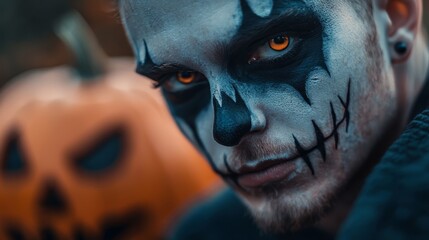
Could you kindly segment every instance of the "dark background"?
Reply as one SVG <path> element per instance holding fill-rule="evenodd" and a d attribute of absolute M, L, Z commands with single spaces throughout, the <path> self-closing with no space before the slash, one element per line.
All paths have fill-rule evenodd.
<path fill-rule="evenodd" d="M 73 62 L 73 57 L 71 53 L 57 37 L 53 32 L 53 25 L 58 18 L 71 9 L 75 9 L 79 11 L 92 28 L 96 35 L 100 44 L 109 56 L 132 56 L 132 52 L 129 46 L 118 16 L 116 14 L 113 0 L 0 0 L 0 86 L 5 84 L 9 79 L 29 69 L 50 67 L 65 64 L 69 64 Z"/>

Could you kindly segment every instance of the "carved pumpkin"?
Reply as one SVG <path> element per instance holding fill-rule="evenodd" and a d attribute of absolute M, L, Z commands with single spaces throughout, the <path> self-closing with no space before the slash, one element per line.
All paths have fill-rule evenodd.
<path fill-rule="evenodd" d="M 0 219 L 0 239 L 158 239 L 175 213 L 195 198 L 217 184 L 218 180 L 200 156 L 182 136 L 171 119 L 158 92 L 152 89 L 149 82 L 133 72 L 133 63 L 128 60 L 108 60 L 104 73 L 86 83 L 68 67 L 62 67 L 28 73 L 14 80 L 0 95 Z"/>

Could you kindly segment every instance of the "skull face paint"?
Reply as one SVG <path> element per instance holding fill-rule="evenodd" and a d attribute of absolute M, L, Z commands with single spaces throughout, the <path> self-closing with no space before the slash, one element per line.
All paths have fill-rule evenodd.
<path fill-rule="evenodd" d="M 347 0 L 336 0 L 212 1 L 149 1 L 125 0 L 120 3 L 120 10 L 138 61 L 137 72 L 152 78 L 161 86 L 173 116 L 182 131 L 207 158 L 215 171 L 223 177 L 235 189 L 262 225 L 295 225 L 322 211 L 328 203 L 357 171 L 390 124 L 396 112 L 396 90 L 380 48 L 375 31 L 374 23 L 361 17 Z"/>

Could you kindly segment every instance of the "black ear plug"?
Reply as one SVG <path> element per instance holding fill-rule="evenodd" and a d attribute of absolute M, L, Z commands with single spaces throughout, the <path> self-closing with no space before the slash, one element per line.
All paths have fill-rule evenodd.
<path fill-rule="evenodd" d="M 397 42 L 394 47 L 396 52 L 401 55 L 403 55 L 408 52 L 408 47 L 406 43 L 401 41 L 402 42 Z"/>

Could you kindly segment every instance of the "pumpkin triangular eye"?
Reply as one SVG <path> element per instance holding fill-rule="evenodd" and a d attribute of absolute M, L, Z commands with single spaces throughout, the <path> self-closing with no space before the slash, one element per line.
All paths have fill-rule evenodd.
<path fill-rule="evenodd" d="M 24 149 L 22 148 L 20 138 L 18 133 L 14 132 L 15 133 L 10 134 L 8 139 L 6 143 L 5 149 L 3 152 L 1 163 L 1 171 L 8 175 L 20 174 L 24 173 L 27 169 L 27 162 L 25 156 Z"/>
<path fill-rule="evenodd" d="M 123 156 L 125 146 L 126 148 L 125 139 L 125 133 L 122 128 L 117 128 L 113 130 L 100 135 L 103 137 L 95 137 L 96 141 L 95 139 L 89 147 L 79 153 L 74 154 L 72 160 L 77 170 L 82 171 L 85 173 L 100 173 L 109 169 L 115 166 L 120 160 Z"/>

